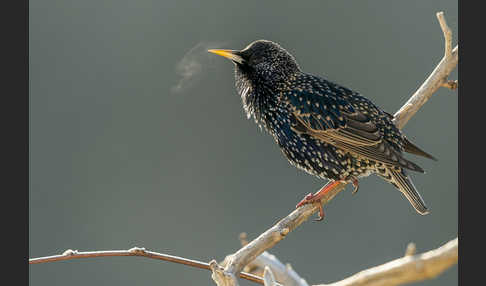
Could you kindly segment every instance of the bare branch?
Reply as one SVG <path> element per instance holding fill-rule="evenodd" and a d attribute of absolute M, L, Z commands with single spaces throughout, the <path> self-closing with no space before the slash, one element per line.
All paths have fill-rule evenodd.
<path fill-rule="evenodd" d="M 246 272 L 252 273 L 258 275 L 265 267 L 269 267 L 272 271 L 275 277 L 276 281 L 286 286 L 309 286 L 305 279 L 301 278 L 293 269 L 290 264 L 283 264 L 278 258 L 271 254 L 265 251 L 254 260 L 251 262 L 244 268 Z"/>
<path fill-rule="evenodd" d="M 181 264 L 201 269 L 212 270 L 210 264 L 203 262 L 186 258 L 164 254 L 147 250 L 144 248 L 134 247 L 128 250 L 91 251 L 81 252 L 74 250 L 69 249 L 63 252 L 63 254 L 29 259 L 29 264 L 34 264 L 68 260 L 82 258 L 104 257 L 123 256 L 139 256 Z M 263 285 L 263 279 L 260 277 L 249 273 L 241 272 L 239 276 L 244 279 L 252 281 Z"/>
<path fill-rule="evenodd" d="M 224 268 L 218 264 L 216 260 L 212 260 L 209 264 L 212 271 L 212 275 L 211 276 L 217 285 L 218 286 L 239 286 L 238 280 L 237 280 L 235 275 L 231 273 L 225 273 Z"/>
<path fill-rule="evenodd" d="M 400 109 L 394 116 L 395 117 L 393 121 L 398 128 L 402 129 L 404 126 L 413 116 L 428 100 L 447 80 L 447 78 L 452 71 L 457 66 L 458 60 L 458 45 L 453 49 L 451 51 L 452 43 L 452 33 L 446 23 L 443 12 L 440 12 L 436 14 L 444 34 L 445 43 L 444 56 L 437 66 L 425 81 L 405 104 Z"/>
<path fill-rule="evenodd" d="M 240 272 L 246 264 L 252 261 L 266 250 L 272 247 L 284 238 L 287 234 L 305 221 L 313 214 L 319 210 L 319 205 L 315 204 L 307 204 L 295 210 L 272 227 L 266 231 L 232 255 L 228 256 L 227 263 L 224 273 L 228 275 Z M 333 197 L 343 190 L 346 184 L 344 183 L 338 185 L 325 194 L 321 201 L 323 205 L 332 200 Z"/>
<path fill-rule="evenodd" d="M 330 284 L 314 285 L 317 286 L 394 286 L 434 278 L 453 265 L 457 263 L 458 259 L 458 238 L 456 238 L 438 248 L 421 254 L 403 257 L 389 262 L 385 264 L 362 271 L 350 277 L 335 283 Z"/>
<path fill-rule="evenodd" d="M 446 58 L 451 56 L 452 50 L 452 33 L 446 22 L 444 15 L 443 11 L 436 13 L 439 23 L 444 35 L 445 45 L 445 50 L 444 57 Z"/>
<path fill-rule="evenodd" d="M 284 238 L 287 234 L 309 218 L 313 214 L 319 210 L 319 205 L 314 204 L 312 205 L 307 204 L 295 210 L 276 224 L 233 254 L 228 256 L 226 260 L 226 266 L 221 274 L 230 277 L 239 272 L 249 263 L 254 260 L 266 250 L 272 247 Z M 439 87 L 443 85 L 451 71 L 456 67 L 458 60 L 458 46 L 449 52 L 452 40 L 452 34 L 446 23 L 442 12 L 438 12 L 437 16 L 445 37 L 445 55 L 433 72 L 405 104 L 394 116 L 394 122 L 397 127 L 402 129 L 413 115 L 418 111 Z M 340 183 L 333 189 L 327 193 L 325 197 L 321 200 L 322 205 L 326 204 L 336 195 L 345 188 L 346 183 Z"/>
<path fill-rule="evenodd" d="M 245 266 L 243 270 L 246 272 L 254 274 L 259 276 L 263 276 L 264 271 L 265 267 L 269 267 L 274 275 L 276 280 L 280 283 L 286 286 L 309 286 L 305 279 L 301 278 L 293 269 L 289 263 L 285 265 L 274 255 L 271 254 L 265 251 L 254 260 Z M 243 247 L 248 244 L 247 237 L 246 233 L 242 232 L 239 236 L 240 241 Z M 222 261 L 222 265 L 225 265 L 228 258 L 228 256 L 223 263 Z"/>
<path fill-rule="evenodd" d="M 341 281 L 332 284 L 315 286 L 368 286 L 397 285 L 432 278 L 438 275 L 448 268 L 456 263 L 458 258 L 458 240 L 457 238 L 437 249 L 422 254 L 404 257 L 390 262 L 358 273 Z M 167 261 L 177 263 L 208 270 L 213 270 L 212 279 L 216 281 L 218 286 L 238 286 L 238 282 L 234 275 L 232 277 L 225 273 L 223 268 L 214 260 L 208 264 L 200 261 L 149 251 L 144 248 L 135 247 L 128 250 L 93 251 L 85 252 L 81 252 L 69 249 L 59 255 L 29 259 L 29 264 L 34 264 L 82 258 L 122 256 L 138 256 Z M 260 284 L 276 286 L 287 285 L 296 285 L 287 283 L 281 284 L 277 283 L 275 277 L 271 272 L 267 276 L 271 274 L 272 280 L 268 277 L 263 279 L 260 277 L 249 273 L 241 272 L 240 277 Z M 273 284 L 264 284 L 266 278 L 268 282 L 273 280 Z M 279 261 L 272 255 L 268 254 L 273 259 Z M 273 269 L 279 269 L 278 266 Z M 274 265 L 270 263 L 267 265 Z"/>
<path fill-rule="evenodd" d="M 276 286 L 277 284 L 276 280 L 271 270 L 268 266 L 265 266 L 263 275 L 264 283 L 265 286 Z"/>

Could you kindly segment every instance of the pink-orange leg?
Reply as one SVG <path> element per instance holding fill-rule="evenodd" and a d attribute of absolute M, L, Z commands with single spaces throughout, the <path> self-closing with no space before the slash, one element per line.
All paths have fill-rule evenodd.
<path fill-rule="evenodd" d="M 354 188 L 352 192 L 353 196 L 359 189 L 359 184 L 357 179 L 353 179 L 352 182 Z"/>
<path fill-rule="evenodd" d="M 319 221 L 323 220 L 324 216 L 325 216 L 321 202 L 322 197 L 323 197 L 330 191 L 340 184 L 340 181 L 333 181 L 331 182 L 330 182 L 324 186 L 319 191 L 314 194 L 310 193 L 296 205 L 296 209 L 297 208 L 306 204 L 314 203 L 318 203 L 319 209 L 319 218 L 315 221 Z"/>

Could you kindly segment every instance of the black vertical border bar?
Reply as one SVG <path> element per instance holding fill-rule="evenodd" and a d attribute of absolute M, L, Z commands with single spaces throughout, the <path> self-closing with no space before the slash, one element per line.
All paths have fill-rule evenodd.
<path fill-rule="evenodd" d="M 14 1 L 5 1 L 0 13 L 1 49 L 0 81 L 1 91 L 0 115 L 2 128 L 0 137 L 2 144 L 2 156 L 0 161 L 2 166 L 1 179 L 2 184 L 0 200 L 0 205 L 2 249 L 2 254 L 4 265 L 2 273 L 2 284 L 9 285 L 29 285 L 28 261 L 29 255 L 29 239 L 28 234 L 29 226 L 28 191 L 29 183 L 29 99 L 29 82 L 28 77 L 29 69 L 28 28 L 29 4 L 28 0 L 16 0 Z"/>
<path fill-rule="evenodd" d="M 485 218 L 485 200 L 481 198 L 485 193 L 485 178 L 486 166 L 485 162 L 486 140 L 486 102 L 484 63 L 485 62 L 483 36 L 485 13 L 477 1 L 459 1 L 459 33 L 458 37 L 459 47 L 458 78 L 459 86 L 458 97 L 459 139 L 458 162 L 459 178 L 458 182 L 459 220 L 458 230 L 459 244 L 459 258 L 458 262 L 459 278 L 458 285 L 483 284 L 484 280 L 483 273 L 484 269 L 485 238 L 484 231 L 486 227 Z"/>
<path fill-rule="evenodd" d="M 30 110 L 29 93 L 30 89 L 29 72 L 29 0 L 22 0 L 21 3 L 23 3 L 22 15 L 20 18 L 23 23 L 22 28 L 22 32 L 19 33 L 22 38 L 21 42 L 23 47 L 21 50 L 23 54 L 23 66 L 24 66 L 22 78 L 24 82 L 22 89 L 23 100 L 21 100 L 22 110 L 23 110 L 22 115 L 25 121 L 20 129 L 23 135 L 21 135 L 23 144 L 21 144 L 24 154 L 21 161 L 26 165 L 20 165 L 21 173 L 24 174 L 25 178 L 23 185 L 21 189 L 24 190 L 25 198 L 23 199 L 25 211 L 24 216 L 25 225 L 23 229 L 25 247 L 24 262 L 26 274 L 22 284 L 29 285 L 29 271 L 28 260 L 30 255 L 29 250 L 29 212 L 30 214 L 29 205 L 29 177 L 30 179 L 29 170 L 30 170 L 29 163 L 30 159 L 29 136 L 30 125 L 29 127 Z"/>
<path fill-rule="evenodd" d="M 462 61 L 466 44 L 462 40 L 464 39 L 463 34 L 464 30 L 463 19 L 467 17 L 463 14 L 464 11 L 462 1 L 458 1 L 458 18 L 459 22 L 458 27 L 458 32 L 459 58 L 457 69 L 458 69 L 458 80 L 459 86 L 457 95 L 458 97 L 458 187 L 458 232 L 459 246 L 458 253 L 459 251 L 458 262 L 458 285 L 465 284 L 464 270 L 463 265 L 464 267 L 462 256 L 463 252 L 464 232 L 464 225 L 462 220 L 464 219 L 463 213 L 464 205 L 463 196 L 461 191 L 466 188 L 464 180 L 464 171 L 466 170 L 464 162 L 464 134 L 465 122 L 464 114 L 465 110 L 463 97 L 465 93 L 464 88 L 464 77 L 462 72 L 464 71 Z"/>

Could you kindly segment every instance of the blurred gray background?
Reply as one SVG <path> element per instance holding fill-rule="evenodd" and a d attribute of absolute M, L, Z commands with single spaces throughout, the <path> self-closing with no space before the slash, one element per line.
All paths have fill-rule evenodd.
<path fill-rule="evenodd" d="M 68 249 L 89 250 L 125 249 L 138 246 L 165 253 L 206 261 L 214 258 L 219 261 L 239 248 L 238 234 L 245 231 L 252 239 L 291 211 L 303 196 L 318 189 L 325 183 L 291 166 L 284 158 L 270 136 L 260 131 L 253 122 L 246 119 L 234 87 L 233 66 L 229 61 L 205 52 L 206 48 L 242 48 L 255 39 L 266 39 L 278 42 L 295 56 L 303 69 L 359 91 L 389 112 L 394 113 L 428 76 L 444 54 L 443 36 L 435 14 L 443 10 L 457 44 L 458 13 L 456 1 L 96 1 L 66 1 L 41 0 L 30 2 L 30 198 L 29 257 L 52 255 Z M 437 162 L 409 155 L 428 172 L 411 176 L 432 211 L 428 216 L 418 216 L 403 196 L 389 184 L 375 176 L 361 180 L 359 193 L 352 197 L 350 187 L 326 206 L 326 218 L 322 223 L 306 222 L 270 251 L 284 262 L 291 262 L 295 270 L 311 284 L 334 282 L 359 271 L 402 256 L 409 241 L 415 242 L 419 252 L 435 248 L 456 237 L 458 229 L 457 92 L 442 88 L 403 129 L 410 139 L 438 158 Z M 170 263 L 135 257 L 114 257 L 30 265 L 30 285 L 211 285 L 210 272 Z M 456 265 L 436 279 L 416 284 L 423 285 L 457 285 L 458 274 Z M 241 285 L 256 285 L 243 280 Z M 457 69 L 450 78 L 457 79 Z"/>

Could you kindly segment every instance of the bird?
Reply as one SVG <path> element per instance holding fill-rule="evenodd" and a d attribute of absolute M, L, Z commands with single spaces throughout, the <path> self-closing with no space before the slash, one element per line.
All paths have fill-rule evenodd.
<path fill-rule="evenodd" d="M 404 152 L 425 157 L 434 160 L 438 160 L 411 142 L 393 122 L 394 117 L 357 92 L 323 77 L 304 72 L 296 61 L 295 57 L 277 43 L 267 40 L 255 40 L 242 50 L 210 49 L 208 52 L 230 59 L 234 64 L 235 88 L 241 98 L 244 111 L 249 119 L 253 118 L 256 124 L 271 135 L 290 164 L 314 176 L 328 180 L 327 184 L 314 194 L 310 193 L 297 204 L 297 208 L 306 204 L 319 203 L 319 220 L 323 220 L 324 212 L 320 203 L 323 196 L 340 183 L 350 183 L 354 186 L 353 195 L 359 188 L 358 179 L 375 174 L 391 184 L 403 194 L 417 213 L 424 215 L 429 213 L 428 207 L 410 178 L 409 171 L 425 173 L 423 169 L 403 156 Z"/>

